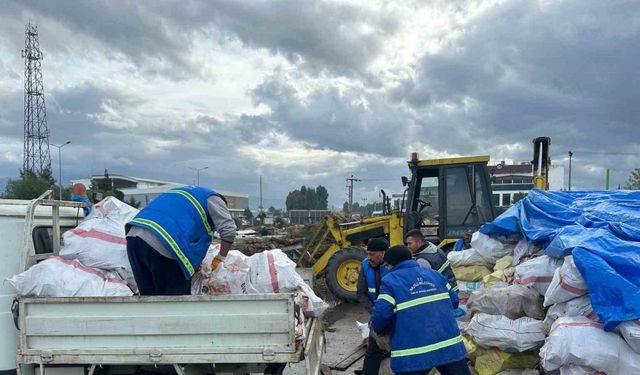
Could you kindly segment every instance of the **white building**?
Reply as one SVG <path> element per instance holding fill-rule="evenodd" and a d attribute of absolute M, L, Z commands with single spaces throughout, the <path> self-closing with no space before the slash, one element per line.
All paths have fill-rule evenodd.
<path fill-rule="evenodd" d="M 112 189 L 116 189 L 123 192 L 125 201 L 128 201 L 133 198 L 136 202 L 140 202 L 140 208 L 144 207 L 153 199 L 159 195 L 171 189 L 187 185 L 172 182 L 119 175 L 114 175 L 108 174 Z M 216 191 L 225 197 L 230 211 L 234 217 L 242 216 L 243 211 L 249 206 L 248 202 L 249 198 L 248 194 L 227 191 L 216 189 Z M 94 175 L 89 179 L 72 180 L 72 183 L 82 183 L 89 189 L 92 183 L 98 184 L 106 179 L 106 175 Z"/>

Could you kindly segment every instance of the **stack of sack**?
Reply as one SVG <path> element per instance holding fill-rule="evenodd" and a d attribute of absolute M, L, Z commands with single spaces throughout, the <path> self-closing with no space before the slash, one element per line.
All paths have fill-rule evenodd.
<path fill-rule="evenodd" d="M 225 263 L 212 271 L 209 264 L 218 253 L 220 248 L 219 244 L 211 245 L 203 262 L 193 278 L 191 291 L 193 295 L 249 294 L 268 293 L 293 293 L 295 302 L 306 317 L 319 317 L 329 307 L 302 278 L 296 271 L 296 264 L 283 252 L 279 249 L 267 250 L 247 256 L 238 251 L 233 250 L 228 253 Z M 297 326 L 304 327 L 304 321 L 302 316 Z M 305 338 L 303 334 L 297 338 Z"/>
<path fill-rule="evenodd" d="M 138 210 L 120 201 L 114 197 L 108 197 L 94 205 L 93 211 L 75 228 L 65 232 L 63 236 L 63 245 L 58 256 L 53 256 L 33 266 L 24 272 L 7 279 L 16 288 L 18 296 L 53 297 L 131 296 L 137 289 L 126 252 L 125 224 L 137 214 Z"/>
<path fill-rule="evenodd" d="M 530 357 L 529 369 L 536 367 L 541 373 L 557 375 L 593 375 L 640 374 L 640 225 L 640 191 L 608 191 L 550 192 L 535 190 L 492 222 L 479 229 L 484 236 L 498 240 L 521 236 L 512 253 L 513 279 L 509 279 L 510 271 L 484 279 L 485 287 L 494 282 L 494 286 L 473 292 L 468 300 L 467 309 L 471 319 L 463 331 L 478 346 L 473 355 L 476 370 L 481 375 L 497 373 L 501 357 L 497 353 L 508 355 L 539 352 L 539 358 Z M 493 362 L 483 358 L 481 349 L 493 348 Z M 480 252 L 476 250 L 475 254 L 454 256 L 465 259 L 476 258 Z"/>
<path fill-rule="evenodd" d="M 503 258 L 512 254 L 516 242 L 511 239 L 503 238 L 495 239 L 478 232 L 472 234 L 471 248 L 463 251 L 451 251 L 448 255 L 448 260 L 456 277 L 458 284 L 460 302 L 461 308 L 465 309 L 466 303 L 472 292 L 479 290 L 488 285 L 492 285 L 498 282 L 508 278 L 509 269 L 510 264 L 506 263 Z"/>
<path fill-rule="evenodd" d="M 535 280 L 526 280 L 521 284 L 513 284 L 518 274 L 521 278 L 529 273 L 520 270 L 521 262 L 534 262 L 536 258 L 529 260 L 535 247 L 526 246 L 518 237 L 493 237 L 477 232 L 473 234 L 470 249 L 448 253 L 448 259 L 458 280 L 460 298 L 467 311 L 464 317 L 459 318 L 459 325 L 474 351 L 471 360 L 478 375 L 521 374 L 533 373 L 533 369 L 539 362 L 538 349 L 543 345 L 545 340 L 543 298 L 539 291 L 534 287 Z M 520 248 L 519 257 L 515 257 L 516 248 Z"/>

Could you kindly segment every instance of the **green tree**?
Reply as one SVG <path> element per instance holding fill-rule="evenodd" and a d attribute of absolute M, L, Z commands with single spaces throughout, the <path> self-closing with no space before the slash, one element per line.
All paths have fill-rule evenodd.
<path fill-rule="evenodd" d="M 42 173 L 36 173 L 29 171 L 20 170 L 20 179 L 14 180 L 9 180 L 5 188 L 4 194 L 2 194 L 3 198 L 12 199 L 35 199 L 46 191 L 50 189 L 54 190 L 55 196 L 59 195 L 58 190 L 55 185 L 55 181 L 52 177 L 50 171 L 45 171 Z"/>
<path fill-rule="evenodd" d="M 634 190 L 640 190 L 640 168 L 636 168 L 631 174 L 628 179 L 625 189 Z"/>
<path fill-rule="evenodd" d="M 243 212 L 243 214 L 246 220 L 248 220 L 251 224 L 253 221 L 253 214 L 249 208 L 245 208 Z"/>
<path fill-rule="evenodd" d="M 315 209 L 326 210 L 328 207 L 328 199 L 329 195 L 327 190 L 324 186 L 320 185 L 315 189 L 316 193 L 316 200 L 317 208 Z"/>
<path fill-rule="evenodd" d="M 286 199 L 286 206 L 287 210 L 297 209 L 314 210 L 326 210 L 328 205 L 328 191 L 321 185 L 316 188 L 310 188 L 303 185 L 300 189 L 289 192 Z"/>
<path fill-rule="evenodd" d="M 132 195 L 126 203 L 131 206 L 138 209 L 140 207 L 141 203 L 141 202 L 136 201 Z"/>
<path fill-rule="evenodd" d="M 110 177 L 107 169 L 105 169 L 104 178 L 100 179 L 91 180 L 91 184 L 90 189 L 96 196 L 95 200 L 99 200 L 103 199 L 108 196 L 112 196 L 116 197 L 119 201 L 124 201 L 124 194 L 122 191 L 115 189 L 113 181 Z M 102 196 L 102 199 L 97 197 Z"/>
<path fill-rule="evenodd" d="M 284 227 L 285 223 L 284 218 L 283 218 L 279 216 L 274 218 L 274 226 L 280 228 Z"/>
<path fill-rule="evenodd" d="M 265 219 L 267 215 L 266 212 L 262 211 L 260 211 L 256 217 L 256 221 L 257 220 L 259 221 L 261 225 L 264 225 L 264 219 Z"/>

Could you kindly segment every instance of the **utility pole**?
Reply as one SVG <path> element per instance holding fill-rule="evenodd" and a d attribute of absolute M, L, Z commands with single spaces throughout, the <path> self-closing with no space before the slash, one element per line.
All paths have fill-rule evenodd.
<path fill-rule="evenodd" d="M 610 170 L 608 167 L 606 170 L 606 177 L 605 190 L 609 190 L 610 188 Z"/>
<path fill-rule="evenodd" d="M 260 201 L 259 210 L 262 211 L 263 209 L 263 205 L 262 188 L 262 177 L 260 174 L 259 178 L 260 192 Z"/>
<path fill-rule="evenodd" d="M 568 152 L 569 156 L 569 167 L 568 186 L 568 191 L 571 191 L 572 175 L 572 155 L 573 155 L 572 151 L 570 151 Z"/>
<path fill-rule="evenodd" d="M 25 61 L 24 82 L 24 149 L 23 172 L 42 173 L 51 171 L 51 161 L 49 143 L 49 133 L 47 125 L 44 90 L 41 63 L 43 55 L 39 47 L 39 41 L 37 27 L 29 22 L 25 27 L 25 48 L 21 53 Z"/>
<path fill-rule="evenodd" d="M 356 179 L 352 174 L 351 177 L 346 179 L 347 183 L 348 193 L 348 206 L 349 214 L 352 214 L 353 194 L 353 186 L 354 182 L 358 182 L 362 180 Z"/>

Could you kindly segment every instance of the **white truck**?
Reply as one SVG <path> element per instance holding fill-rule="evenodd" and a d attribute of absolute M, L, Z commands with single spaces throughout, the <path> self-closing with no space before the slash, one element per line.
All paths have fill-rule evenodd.
<path fill-rule="evenodd" d="M 160 373 L 186 375 L 269 373 L 281 373 L 287 363 L 304 362 L 304 366 L 298 365 L 308 374 L 319 374 L 324 345 L 321 323 L 315 319 L 306 320 L 306 339 L 296 342 L 294 327 L 294 302 L 291 294 L 274 294 L 211 296 L 24 298 L 14 299 L 16 293 L 8 283 L 1 283 L 0 295 L 0 374 L 44 375 L 145 374 Z M 62 232 L 75 227 L 83 218 L 79 203 L 54 201 L 46 194 L 32 201 L 0 200 L 0 280 L 5 279 L 58 252 Z"/>

